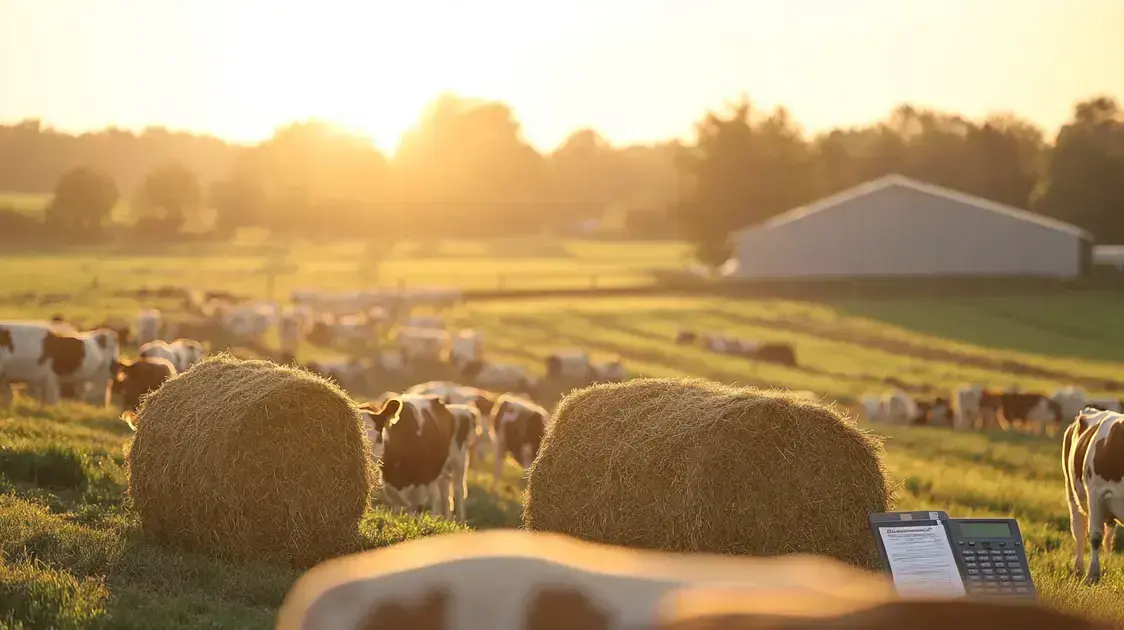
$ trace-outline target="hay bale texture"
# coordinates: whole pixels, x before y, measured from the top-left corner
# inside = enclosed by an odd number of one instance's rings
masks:
[[[559,404],[530,474],[524,498],[524,523],[528,529],[561,533],[595,542],[658,550],[753,555],[808,553],[829,556],[860,567],[876,568],[877,556],[868,523],[868,513],[889,510],[892,493],[883,469],[881,441],[863,432],[834,409],[787,393],[726,386],[702,380],[638,379],[624,383],[596,385],[572,392]]]
[[[129,479],[129,493],[139,514],[144,534],[158,542],[231,559],[269,559],[302,566],[358,549],[358,525],[377,475],[371,463],[369,442],[364,438],[357,409],[345,393],[321,377],[296,369],[258,360],[242,361],[224,353],[205,359],[145,398],[138,413],[136,434],[126,450]]]

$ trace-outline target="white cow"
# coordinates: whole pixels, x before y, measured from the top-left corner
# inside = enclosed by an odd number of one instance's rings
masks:
[[[895,391],[885,396],[886,415],[885,420],[888,424],[897,425],[902,425],[909,424],[918,414],[918,408],[915,400],[903,391]]]
[[[111,383],[115,377],[120,356],[118,336],[114,330],[102,329],[78,333],[66,332],[53,326],[50,322],[30,321],[0,321],[0,399],[10,406],[12,398],[11,382],[27,383],[41,392],[41,404],[53,405],[59,402],[62,384],[71,384],[80,390],[89,389],[88,401],[103,406],[110,406]]]
[[[483,418],[489,417],[496,402],[495,395],[488,391],[478,388],[447,381],[431,381],[412,386],[404,393],[423,395],[435,395],[448,405],[471,405],[478,410]],[[492,442],[492,436],[485,423],[481,420],[474,429],[476,436],[474,440],[476,456],[479,461],[490,449]]]
[[[461,371],[462,375],[474,385],[491,390],[514,391],[529,393],[535,391],[538,385],[538,380],[530,374],[524,366],[476,361],[466,364]]]
[[[449,354],[449,362],[454,366],[460,368],[470,362],[483,360],[483,341],[482,336],[477,330],[463,329],[456,332],[450,339]]]
[[[395,339],[395,344],[404,354],[408,363],[418,360],[427,361],[440,361],[441,357],[449,343],[449,333],[444,330],[438,329],[405,327],[398,330]]]
[[[1086,578],[1087,583],[1096,583],[1100,577],[1100,554],[1103,543],[1105,552],[1111,555],[1115,526],[1124,520],[1124,414],[1085,408],[1065,431],[1063,442],[1063,468],[1070,511],[1071,529],[1075,542],[1074,571],[1080,575],[1084,567],[1083,557],[1086,535],[1090,541],[1091,559]]]
[[[234,306],[220,310],[217,315],[220,325],[236,338],[256,340],[266,333],[274,322],[277,316],[277,310],[276,305],[269,303],[249,303]]]
[[[545,360],[546,368],[546,375],[550,378],[585,379],[593,377],[594,371],[592,360],[589,354],[579,349],[570,349],[555,352],[547,356]]]
[[[973,429],[982,416],[981,403],[983,395],[983,387],[975,384],[962,384],[953,390],[950,402],[952,408],[953,422],[953,428],[960,431]]]
[[[177,373],[181,373],[187,370],[196,363],[202,360],[205,354],[202,344],[194,340],[179,338],[170,343],[158,340],[142,345],[139,350],[139,356],[143,358],[162,358],[168,360],[176,369]]]
[[[157,340],[160,336],[160,330],[162,318],[162,314],[158,309],[143,309],[139,314],[137,320],[136,344],[141,345]]]

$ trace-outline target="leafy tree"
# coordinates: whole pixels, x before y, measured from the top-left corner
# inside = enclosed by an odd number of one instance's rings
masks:
[[[115,182],[106,174],[88,167],[79,167],[66,172],[56,183],[53,197],[46,209],[45,220],[52,228],[74,231],[83,231],[98,230],[109,216],[119,199],[119,192]]]
[[[201,185],[196,174],[181,163],[173,161],[158,166],[151,171],[145,179],[139,192],[138,198],[143,216],[152,221],[158,221],[173,233],[179,231],[187,219],[193,216],[201,209],[203,197]]]

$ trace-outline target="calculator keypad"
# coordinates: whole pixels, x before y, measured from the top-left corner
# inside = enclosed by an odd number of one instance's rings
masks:
[[[1029,597],[1035,594],[1028,575],[1026,566],[1016,547],[1008,547],[1006,543],[989,544],[985,547],[973,541],[958,549],[964,564],[967,577],[966,586],[970,595]]]

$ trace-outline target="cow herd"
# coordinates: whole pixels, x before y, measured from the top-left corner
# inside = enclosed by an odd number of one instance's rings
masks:
[[[1081,388],[1065,387],[1050,395],[1019,391],[1014,387],[1001,391],[965,384],[954,389],[948,397],[940,396],[930,399],[917,399],[902,391],[895,391],[881,396],[869,395],[862,400],[867,420],[881,424],[942,426],[962,430],[1026,427],[1044,433],[1061,428],[1086,408],[1119,412],[1124,411],[1124,401],[1117,399],[1091,398]]]

